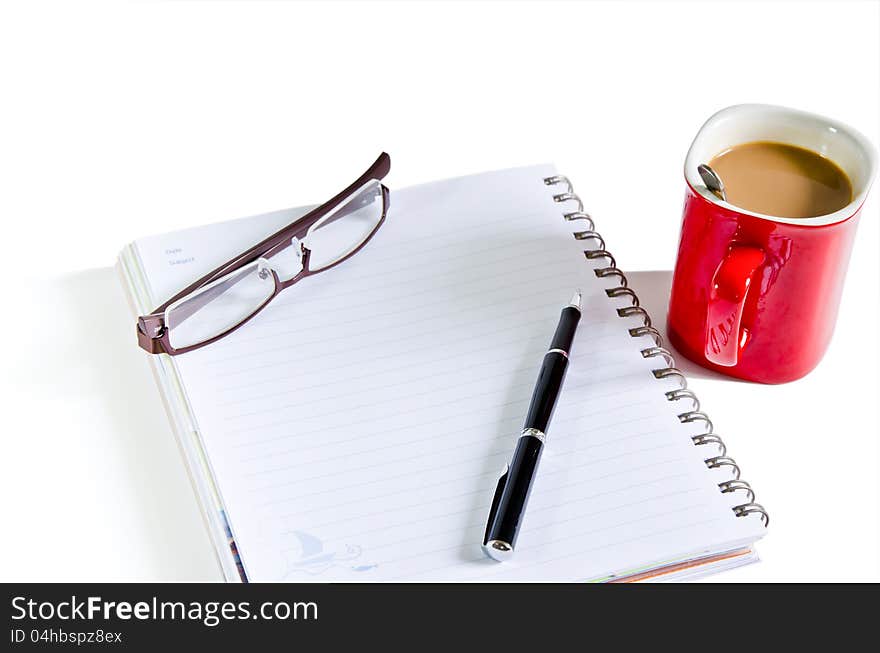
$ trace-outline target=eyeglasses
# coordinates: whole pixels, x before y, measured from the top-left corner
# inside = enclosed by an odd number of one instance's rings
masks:
[[[193,283],[147,315],[138,317],[137,332],[139,346],[150,353],[181,354],[211,344],[242,326],[266,307],[280,292],[307,277],[333,268],[359,252],[383,225],[389,205],[389,189],[380,182],[390,171],[390,156],[383,152],[364,174],[336,196]]]

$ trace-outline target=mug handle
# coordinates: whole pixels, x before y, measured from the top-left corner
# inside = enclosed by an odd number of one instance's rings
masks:
[[[742,325],[743,309],[754,274],[766,258],[763,250],[755,246],[732,245],[714,273],[708,300],[705,342],[705,356],[711,362],[719,366],[730,367],[737,365],[741,351],[748,339],[750,333]]]

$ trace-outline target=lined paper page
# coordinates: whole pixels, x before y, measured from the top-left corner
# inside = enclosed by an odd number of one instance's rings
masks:
[[[458,580],[588,580],[742,544],[760,536],[759,519],[737,519],[730,509],[736,499],[717,491],[725,472],[705,469],[706,451],[690,442],[698,427],[680,424],[663,392],[675,384],[655,379],[650,370],[663,365],[639,354],[651,341],[631,338],[626,330],[639,320],[616,316],[615,307],[628,304],[603,293],[614,281],[595,277],[552,194],[560,191],[542,182],[554,169],[544,166],[482,174],[394,191],[387,222],[365,249],[346,263],[285,290],[260,316],[218,344],[175,358],[249,578],[257,581]],[[584,312],[515,557],[502,565],[486,559],[479,548],[498,474],[513,451],[541,361],[561,311],[576,287],[584,293]],[[141,240],[137,248],[156,302],[291,219],[295,210]]]

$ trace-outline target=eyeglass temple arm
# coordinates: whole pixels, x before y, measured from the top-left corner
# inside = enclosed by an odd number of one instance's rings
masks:
[[[371,179],[382,180],[390,170],[390,156],[384,151],[361,176],[346,188],[328,201],[258,243],[188,286],[151,312],[148,318],[164,312],[167,307],[181,298],[241,265],[248,263],[271,250],[276,253],[285,247],[293,237],[302,237],[311,225],[327,213],[335,208],[354,191]]]

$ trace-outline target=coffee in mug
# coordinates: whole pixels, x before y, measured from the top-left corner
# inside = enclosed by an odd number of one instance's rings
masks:
[[[787,218],[809,218],[833,213],[851,203],[853,194],[852,183],[844,171],[833,161],[809,149],[786,143],[770,141],[756,141],[733,146],[715,155],[708,163],[723,182],[728,202],[734,206],[762,214]]]

